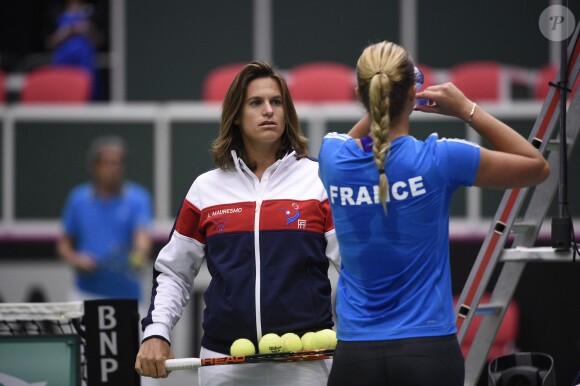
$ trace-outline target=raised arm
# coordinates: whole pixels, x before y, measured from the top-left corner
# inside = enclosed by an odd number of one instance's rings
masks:
[[[470,101],[452,82],[439,85],[432,86],[416,94],[416,98],[428,98],[432,104],[417,107],[416,110],[431,113],[436,113],[456,117],[465,121],[493,146],[493,151],[482,147],[480,151],[480,163],[474,184],[479,187],[504,189],[531,186],[541,183],[548,177],[550,171],[548,163],[535,147],[517,132],[485,111],[479,106],[474,107],[474,102]]]
[[[368,113],[367,113],[358,121],[348,133],[349,136],[359,139],[366,136],[370,133],[370,118]]]

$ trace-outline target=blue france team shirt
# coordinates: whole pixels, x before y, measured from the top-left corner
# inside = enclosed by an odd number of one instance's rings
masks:
[[[342,340],[386,340],[416,337],[449,335],[456,332],[449,264],[449,207],[453,193],[459,187],[473,185],[479,164],[480,151],[477,145],[462,140],[438,139],[437,134],[432,134],[424,142],[409,136],[403,136],[393,140],[385,169],[389,184],[389,191],[386,216],[378,197],[379,174],[371,151],[363,151],[349,135],[330,133],[325,136],[319,155],[320,176],[329,197],[341,256],[341,271],[337,287],[338,338]]]
[[[70,194],[65,205],[63,216],[64,232],[75,240],[77,251],[85,253],[93,257],[98,263],[97,271],[90,273],[76,273],[76,284],[79,289],[109,298],[141,299],[141,287],[139,277],[129,265],[128,256],[132,248],[134,232],[140,229],[148,229],[152,222],[152,205],[149,193],[139,185],[130,182],[125,184],[121,194],[115,197],[104,199],[95,195],[92,184],[88,183],[76,187]]]

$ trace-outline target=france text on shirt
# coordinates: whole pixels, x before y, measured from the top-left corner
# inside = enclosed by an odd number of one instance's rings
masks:
[[[330,200],[332,204],[337,203],[344,206],[369,204],[367,205],[380,204],[378,193],[379,189],[378,185],[370,186],[356,186],[354,187],[329,185],[329,192]],[[398,181],[390,184],[387,196],[387,203],[392,199],[398,201],[405,200],[410,197],[414,197],[426,194],[426,190],[424,186],[422,176],[418,176],[410,178],[406,181]],[[370,192],[372,190],[372,197]]]

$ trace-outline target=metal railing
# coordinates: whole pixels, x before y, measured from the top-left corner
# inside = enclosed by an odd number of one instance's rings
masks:
[[[22,220],[15,217],[15,185],[17,170],[15,150],[17,123],[24,122],[64,122],[147,123],[152,124],[153,128],[154,159],[153,164],[153,194],[156,211],[155,228],[165,234],[173,221],[171,210],[171,140],[172,124],[180,122],[198,123],[219,122],[220,105],[200,102],[176,102],[172,103],[156,103],[94,104],[78,106],[48,105],[7,105],[0,108],[0,119],[2,123],[2,193],[2,216],[0,220],[0,236],[54,235],[59,229],[58,220]],[[297,104],[298,115],[307,128],[310,154],[316,155],[330,122],[355,122],[363,115],[363,109],[359,103],[333,103],[331,104]],[[487,232],[488,220],[482,216],[480,188],[468,188],[466,196],[465,217],[452,219],[451,233],[462,235],[481,235]],[[534,121],[541,108],[541,102],[527,101],[497,104],[481,104],[481,107],[500,119],[518,119]],[[411,122],[457,122],[457,119],[433,114],[414,112],[411,117]],[[466,126],[464,138],[476,143],[480,142],[479,135]]]

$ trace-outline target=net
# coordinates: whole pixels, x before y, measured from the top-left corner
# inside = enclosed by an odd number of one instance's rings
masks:
[[[7,363],[8,359],[12,360],[19,354],[18,350],[20,346],[32,348],[36,351],[40,350],[43,344],[52,342],[52,346],[47,346],[52,351],[59,350],[59,342],[69,346],[76,346],[68,349],[73,357],[71,361],[76,368],[71,370],[79,376],[83,384],[87,384],[87,370],[85,330],[83,324],[84,302],[64,302],[62,303],[0,303],[0,343],[4,348],[0,354],[8,356],[1,361]],[[50,357],[44,357],[42,361],[50,361]],[[14,345],[16,340],[21,345]],[[40,339],[32,339],[36,337]]]
[[[79,302],[51,303],[0,303],[0,384],[22,384],[72,386],[84,385],[99,386],[112,385],[135,386],[140,384],[140,379],[134,368],[135,359],[139,346],[139,319],[137,299],[96,299]]]

